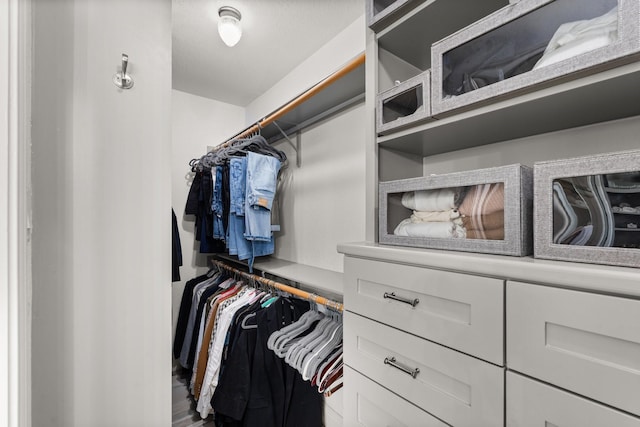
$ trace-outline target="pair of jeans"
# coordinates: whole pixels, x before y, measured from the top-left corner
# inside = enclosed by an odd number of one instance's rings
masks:
[[[245,236],[248,240],[257,241],[270,241],[272,236],[271,221],[271,210],[276,190],[278,172],[281,166],[280,161],[276,158],[255,153],[249,152],[247,156],[246,185],[245,210],[245,225],[246,227]]]
[[[252,244],[244,238],[245,226],[244,210],[245,204],[246,172],[247,159],[244,157],[232,157],[229,162],[230,186],[230,211],[228,225],[228,239],[227,246],[231,255],[237,255],[240,260],[245,260],[250,258],[253,253]]]
[[[248,260],[249,269],[252,270],[255,257],[273,254],[275,249],[274,240],[271,233],[270,219],[267,215],[268,233],[263,233],[260,239],[254,239],[247,235],[246,229],[247,219],[247,201],[248,177],[261,174],[254,169],[250,175],[248,168],[249,159],[254,153],[250,152],[247,157],[235,157],[230,159],[229,166],[229,178],[230,211],[228,223],[228,239],[227,246],[231,255],[237,255],[240,260]],[[267,196],[267,194],[259,193],[252,190],[253,195]],[[271,195],[270,200],[267,204],[271,207],[274,195]],[[254,220],[253,212],[249,212],[251,217],[249,221]],[[254,164],[253,167],[262,167]],[[264,210],[269,214],[270,210]],[[276,192],[274,186],[273,194]],[[248,208],[253,210],[253,206]]]

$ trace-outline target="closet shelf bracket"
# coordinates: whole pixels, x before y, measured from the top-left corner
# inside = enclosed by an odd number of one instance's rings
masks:
[[[282,128],[278,124],[275,120],[271,123],[274,124],[279,131],[286,140],[296,152],[296,165],[298,168],[301,167],[301,163],[300,146],[301,142],[300,131],[296,131],[296,143],[294,144],[289,137]]]

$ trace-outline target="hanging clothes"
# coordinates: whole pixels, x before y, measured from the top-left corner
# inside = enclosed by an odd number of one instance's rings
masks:
[[[258,310],[246,329],[241,329],[223,372],[222,377],[213,397],[212,406],[223,426],[241,425],[251,427],[271,427],[322,426],[322,396],[294,369],[267,348],[266,343],[272,333],[298,319],[304,312],[309,310],[309,303],[295,298],[290,299],[281,297],[266,308]]]
[[[188,281],[183,294],[174,344],[174,355],[179,354],[181,365],[191,373],[190,390],[196,400],[196,409],[204,419],[213,412],[217,426],[224,427],[246,426],[251,427],[267,427],[322,426],[322,394],[339,388],[341,380],[342,325],[337,314],[320,313],[315,303],[311,304],[307,301],[281,294],[274,294],[272,289],[261,289],[231,277],[224,270],[213,274],[204,275]],[[289,363],[270,348],[279,332],[288,343],[299,344],[297,365]],[[290,332],[289,325],[301,330],[294,336],[301,341],[291,340],[283,333]],[[303,346],[301,340],[306,337],[312,338],[313,346]],[[187,349],[194,349],[193,360]]]
[[[193,290],[196,285],[210,278],[210,275],[205,274],[192,279],[186,282],[181,299],[174,340],[173,353],[175,359],[179,359],[181,351],[187,331],[188,320],[191,307],[192,304]]]
[[[180,281],[180,272],[179,268],[183,263],[181,245],[177,219],[174,211],[172,207],[172,272],[172,282]]]
[[[258,135],[204,156],[199,160],[191,160],[190,165],[195,174],[184,211],[188,215],[194,215],[196,222],[196,239],[200,242],[199,249],[200,253],[227,253],[238,256],[240,260],[247,260],[251,272],[255,257],[273,254],[275,250],[273,231],[280,231],[277,197],[277,188],[279,172],[286,161],[286,155],[268,144],[264,138]]]

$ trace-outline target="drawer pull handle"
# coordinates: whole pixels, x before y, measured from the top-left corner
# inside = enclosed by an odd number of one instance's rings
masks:
[[[392,366],[410,375],[415,379],[417,375],[420,372],[419,368],[411,369],[404,366],[396,362],[396,358],[394,357],[386,357],[384,360],[384,364],[387,364]]]
[[[411,305],[413,307],[414,307],[419,303],[419,299],[418,298],[412,299],[407,298],[399,297],[393,292],[389,293],[390,292],[385,292],[383,296],[385,300],[386,299],[390,299]]]

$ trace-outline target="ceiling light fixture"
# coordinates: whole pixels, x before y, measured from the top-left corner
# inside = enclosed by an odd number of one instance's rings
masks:
[[[229,6],[224,6],[217,10],[220,18],[218,22],[218,31],[221,38],[227,46],[232,47],[238,43],[242,35],[242,31],[240,23],[241,15],[237,9]]]

